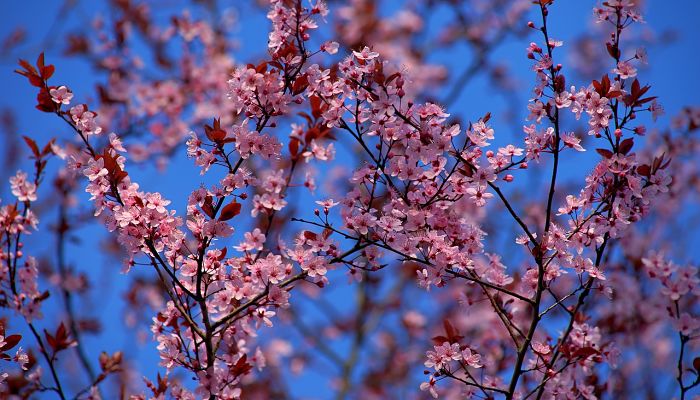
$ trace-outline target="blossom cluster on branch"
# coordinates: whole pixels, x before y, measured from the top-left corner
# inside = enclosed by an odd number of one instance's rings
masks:
[[[627,0],[609,0],[594,7],[594,17],[605,32],[606,69],[595,79],[583,79],[564,62],[563,44],[549,26],[555,1],[498,1],[465,10],[449,1],[458,22],[442,33],[443,44],[465,39],[476,56],[442,102],[434,99],[428,88],[446,74],[414,49],[421,19],[412,9],[383,21],[372,2],[356,0],[340,7],[334,41],[322,26],[333,12],[323,0],[270,0],[265,14],[271,24],[266,56],[247,65],[233,60],[223,27],[186,14],[172,19],[169,29],[155,27],[144,4],[116,1],[123,18],[112,39],[103,20],[96,22],[99,64],[110,75],[97,104],[79,103],[68,82],[55,83],[55,69],[41,53],[35,65],[21,59],[19,73],[38,91],[36,109],[55,116],[70,133],[41,145],[25,136],[34,164],[33,174],[19,171],[9,181],[13,199],[0,207],[0,304],[13,319],[0,321],[0,364],[0,393],[20,398],[48,392],[64,398],[94,399],[116,397],[109,382],[120,381],[119,396],[125,397],[131,368],[122,352],[93,356],[81,340],[91,324],[75,313],[75,296],[89,290],[89,279],[66,266],[66,237],[75,230],[70,213],[82,186],[92,205],[88,217],[100,221],[119,248],[124,273],[150,276],[136,281],[127,296],[133,314],[146,320],[160,359],[156,381],[147,376],[130,398],[224,399],[292,397],[282,382],[320,357],[339,368],[332,384],[339,398],[405,398],[562,399],[633,398],[633,381],[647,372],[635,357],[649,348],[675,384],[673,393],[685,400],[700,383],[700,358],[693,359],[700,327],[696,297],[700,290],[697,269],[664,256],[675,249],[650,236],[698,194],[698,164],[692,160],[700,146],[692,135],[700,126],[700,112],[689,106],[674,120],[673,133],[651,128],[664,111],[643,75],[646,51],[627,48],[625,39],[643,20],[640,7]],[[487,53],[510,33],[531,30],[533,41],[524,47],[534,80],[524,124],[512,138],[497,131],[491,112],[465,122],[451,115],[462,86],[484,69],[505,93],[511,88],[501,69],[490,65]],[[60,194],[56,272],[42,280],[39,261],[24,236],[47,229],[36,217],[42,189]],[[179,183],[178,199],[136,181],[135,163],[170,164],[181,147],[200,174],[201,183]],[[140,31],[165,70],[173,66],[164,49],[173,37],[183,42],[178,76],[151,81],[138,73],[142,61],[125,46],[132,28]],[[342,283],[342,271],[357,294],[357,310],[345,321],[322,296]],[[74,352],[88,379],[77,388],[67,386],[60,361]],[[305,325],[305,299],[330,316],[321,336]],[[51,329],[44,304],[52,295],[62,296],[66,316]],[[295,350],[279,335],[292,327],[311,343],[311,355]],[[88,38],[73,37],[71,53],[92,55]],[[330,338],[346,335],[352,340],[347,353],[328,345]],[[50,189],[43,188],[48,162],[61,164]],[[331,172],[338,161],[346,165],[347,180],[339,185]],[[678,340],[661,354],[652,341],[671,335]],[[524,183],[534,175],[545,176],[542,193]],[[31,338],[15,334],[17,321],[24,322]],[[586,156],[591,168],[570,167]],[[417,296],[429,299],[422,308],[411,300]],[[650,388],[648,396],[663,396],[662,388]],[[398,322],[382,323],[397,314]]]

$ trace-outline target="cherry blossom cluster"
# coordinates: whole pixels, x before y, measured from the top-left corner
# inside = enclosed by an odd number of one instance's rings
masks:
[[[37,261],[33,256],[25,256],[23,249],[22,236],[28,235],[37,230],[38,226],[38,220],[31,208],[31,203],[37,201],[37,179],[28,179],[27,172],[19,171],[10,179],[12,193],[16,199],[15,204],[5,204],[0,209],[0,226],[2,226],[2,249],[0,253],[3,262],[0,268],[0,276],[2,276],[2,292],[3,306],[10,308],[22,315],[28,321],[41,318],[41,303],[46,297],[39,291]]]
[[[532,366],[526,370],[542,374],[533,392],[553,394],[576,381],[581,396],[594,390],[585,384],[594,364],[604,361],[613,364],[618,353],[613,344],[575,339],[587,331],[596,332],[598,328],[579,323],[572,318],[554,351],[547,342],[534,342],[541,321],[548,312],[562,303],[555,295],[551,306],[543,309],[545,294],[571,269],[583,284],[571,294],[582,293],[581,300],[594,288],[609,293],[600,263],[608,242],[621,236],[629,224],[641,220],[658,194],[667,192],[672,179],[663,171],[669,163],[662,155],[643,165],[631,151],[635,140],[625,136],[625,129],[635,135],[644,134],[643,127],[629,128],[627,124],[643,111],[659,114],[654,97],[643,97],[650,87],[641,87],[633,67],[620,61],[619,35],[628,24],[626,4],[605,4],[617,17],[618,31],[609,45],[611,56],[617,61],[612,82],[607,74],[584,89],[567,91],[561,65],[553,63],[553,51],[563,43],[549,38],[547,28],[548,2],[540,2],[546,51],[534,43],[528,47],[528,57],[535,61],[536,84],[529,108],[534,125],[526,126],[526,149],[509,145],[494,152],[486,149],[494,138],[494,130],[488,126],[489,114],[471,125],[464,133],[458,125],[446,123],[449,114],[434,103],[415,104],[405,93],[402,73],[386,75],[379,54],[366,47],[340,62],[336,79],[327,71],[318,72],[306,91],[322,99],[321,114],[328,124],[346,130],[363,148],[371,162],[355,171],[351,180],[354,187],[343,202],[341,231],[326,222],[316,223],[358,242],[367,242],[378,248],[378,254],[363,254],[365,259],[345,261],[348,268],[374,270],[381,268],[384,253],[392,253],[408,264],[418,263],[417,276],[420,287],[443,286],[457,277],[479,284],[494,304],[495,312],[504,316],[504,326],[518,346],[511,382],[499,386],[497,376],[475,379],[464,365],[466,376],[454,378],[484,391],[514,396],[525,364]],[[534,265],[522,278],[519,293],[508,288],[514,281],[498,255],[485,253],[482,228],[460,216],[467,207],[482,207],[495,195],[503,201],[524,234],[516,240],[532,255]],[[568,148],[584,152],[580,138],[562,130],[563,112],[569,107],[577,119],[585,112],[589,117],[589,135],[606,139],[609,148],[596,149],[601,157],[579,195],[569,195],[557,215],[568,215],[568,221],[554,218],[552,206],[559,160]],[[543,232],[533,231],[514,211],[496,182],[500,175],[506,183],[515,180],[510,170],[526,169],[528,161],[541,162],[544,154],[552,154],[554,161],[552,180],[546,202]],[[448,343],[427,354],[429,366],[440,366],[424,387],[436,397],[435,378],[455,375],[447,366],[447,360],[460,361],[459,343]],[[507,315],[523,307],[534,307],[536,315],[522,326]],[[496,303],[492,296],[499,292],[525,304],[511,310]],[[577,360],[576,366],[551,374],[560,358]],[[334,89],[343,84],[353,89],[349,92]],[[382,208],[373,205],[382,199]]]
[[[24,253],[25,236],[37,231],[39,222],[31,207],[38,201],[37,190],[44,177],[48,158],[60,151],[52,140],[41,149],[32,138],[24,137],[25,141],[31,151],[34,162],[34,176],[30,178],[26,172],[18,171],[10,180],[11,191],[15,198],[14,203],[3,205],[0,209],[0,261],[0,307],[10,310],[24,320],[50,373],[46,373],[31,350],[27,351],[28,344],[21,334],[6,334],[6,319],[0,320],[0,357],[4,362],[3,371],[0,375],[0,384],[4,387],[8,385],[15,386],[27,396],[44,391],[54,391],[61,398],[65,398],[65,393],[57,373],[57,357],[59,353],[77,346],[77,342],[72,338],[69,330],[62,321],[55,330],[43,329],[43,335],[37,326],[43,319],[42,307],[50,295],[49,291],[40,289],[39,270],[39,261],[33,256]],[[99,395],[96,385],[110,374],[120,371],[121,357],[120,353],[115,353],[112,357],[104,353],[100,356],[101,372],[84,391]],[[61,87],[64,96],[67,88]],[[49,89],[53,96],[56,89]],[[41,57],[39,64],[44,63]],[[55,102],[59,104],[66,104],[59,101]],[[45,380],[50,378],[51,384]]]
[[[604,42],[589,43],[607,54],[594,78],[577,76],[578,65],[562,62],[565,43],[550,36],[553,0],[474,2],[416,1],[395,15],[384,16],[378,1],[353,0],[331,12],[324,1],[271,0],[265,12],[270,23],[266,56],[249,65],[233,61],[226,16],[179,12],[161,28],[147,3],[114,2],[115,24],[95,19],[96,36],[72,36],[69,51],[87,56],[109,76],[95,105],[82,104],[67,85],[53,85],[54,68],[41,55],[34,66],[22,59],[18,72],[38,90],[37,108],[62,120],[75,136],[42,147],[25,137],[35,165],[35,176],[19,171],[9,179],[13,201],[0,206],[0,305],[25,322],[34,346],[0,321],[0,361],[11,373],[0,373],[0,392],[25,396],[50,391],[64,399],[73,394],[62,382],[58,354],[76,356],[89,381],[75,399],[108,398],[107,378],[131,379],[120,354],[92,356],[81,345],[86,323],[74,314],[71,295],[88,289],[87,279],[66,265],[64,246],[76,225],[74,187],[85,186],[94,214],[120,248],[124,271],[138,276],[127,293],[129,327],[145,324],[160,357],[158,379],[144,378],[145,390],[131,398],[226,399],[281,397],[285,377],[321,365],[316,357],[339,367],[331,383],[339,398],[388,398],[407,391],[420,398],[593,399],[634,394],[629,376],[642,376],[645,351],[660,370],[672,364],[682,400],[700,383],[700,358],[691,359],[700,327],[696,302],[699,280],[695,265],[670,262],[674,244],[659,245],[666,219],[677,218],[697,194],[700,169],[692,160],[700,146],[691,133],[700,129],[698,108],[688,107],[672,122],[673,133],[657,131],[652,124],[665,112],[645,80],[646,50],[628,50],[636,24],[644,22],[639,5],[627,0],[608,0],[592,9]],[[515,87],[488,54],[508,35],[538,34],[525,50],[535,80],[522,123],[517,123],[516,137],[506,137],[491,113],[463,120],[453,104],[475,74],[489,74],[494,91]],[[34,209],[48,156],[65,160],[53,185],[60,198],[56,273],[24,252],[23,236],[39,228]],[[468,45],[473,58],[439,101],[429,89],[448,73],[418,44],[430,21],[421,12],[443,5],[455,13],[439,32],[438,46]],[[143,187],[130,173],[135,162],[153,161],[160,166],[182,146],[203,179],[181,193],[169,195]],[[338,287],[342,271],[355,294],[355,313],[345,317],[325,295]],[[55,328],[42,319],[42,304],[56,292],[67,310]],[[154,75],[129,43],[142,39],[157,64]],[[321,21],[337,17],[334,40],[322,40]],[[304,300],[327,320],[323,326],[303,307]],[[353,163],[334,170],[336,152]],[[328,344],[350,338],[348,351]],[[289,341],[290,332],[301,333],[300,344]],[[522,21],[532,11],[540,22]],[[182,45],[176,57],[168,49]]]
[[[145,2],[126,2],[110,3],[111,20],[100,16],[94,17],[86,31],[70,36],[66,50],[70,56],[86,60],[96,69],[109,76],[99,87],[99,104],[94,104],[94,110],[101,115],[99,126],[107,131],[123,132],[124,137],[140,137],[127,146],[132,160],[140,163],[154,158],[161,167],[167,163],[167,156],[173,153],[187,138],[189,130],[218,115],[229,124],[234,105],[222,96],[227,90],[226,80],[235,64],[230,51],[232,47],[229,37],[233,28],[230,14],[211,20],[186,10],[157,10],[172,13],[165,24],[160,23],[152,5]],[[74,95],[65,87],[58,87],[51,94],[53,101],[66,105]],[[151,65],[144,60],[152,56],[157,61]],[[139,53],[139,48],[145,48],[148,54]]]
[[[297,280],[324,282],[328,258],[336,255],[336,248],[325,235],[321,238],[301,232],[293,247],[275,255],[265,244],[275,213],[287,204],[283,199],[293,171],[272,170],[260,177],[254,176],[241,164],[253,156],[268,160],[279,156],[281,146],[277,139],[260,131],[273,124],[272,118],[287,113],[293,97],[290,93],[303,63],[309,56],[302,46],[307,37],[285,35],[287,17],[304,18],[300,25],[309,29],[315,27],[310,16],[324,13],[317,5],[308,10],[295,7],[288,8],[280,2],[269,15],[288,49],[284,55],[277,54],[274,43],[270,44],[274,70],[263,75],[254,69],[240,69],[229,82],[232,101],[242,120],[234,125],[231,136],[217,119],[212,126],[205,125],[206,142],[193,135],[188,144],[188,153],[205,173],[215,164],[224,166],[227,172],[217,187],[196,189],[188,198],[186,224],[168,206],[172,203],[160,194],[142,191],[126,171],[127,152],[117,134],[110,134],[103,150],[98,152],[93,145],[104,132],[97,122],[97,115],[82,103],[64,111],[61,107],[71,101],[62,101],[52,110],[74,129],[84,144],[84,150],[64,155],[75,172],[87,178],[87,189],[96,211],[127,252],[127,270],[137,265],[150,265],[168,287],[169,301],[153,320],[152,330],[164,366],[168,371],[182,366],[196,374],[199,383],[193,395],[240,398],[240,380],[251,373],[252,363],[260,369],[265,365],[265,359],[259,348],[248,350],[247,343],[262,326],[271,327],[275,308],[288,306],[289,286]],[[229,221],[239,214],[251,188],[259,188],[263,193],[253,196],[251,214],[254,218],[261,211],[269,215],[266,233],[256,228],[244,234],[245,240],[234,248],[241,254],[227,257],[227,247],[213,248],[213,244],[232,235],[235,230]],[[327,129],[306,142],[299,153],[307,158],[332,159],[332,147],[321,149],[315,140],[327,133]],[[24,197],[31,196],[32,188],[19,173],[13,180],[13,191]],[[175,383],[168,388],[173,396],[186,399],[191,393]],[[26,68],[26,76],[35,77],[32,68]],[[39,76],[46,88],[49,76]],[[255,121],[256,130],[249,129],[249,120]],[[300,269],[296,273],[292,262],[298,263]],[[232,152],[239,160],[232,163]]]

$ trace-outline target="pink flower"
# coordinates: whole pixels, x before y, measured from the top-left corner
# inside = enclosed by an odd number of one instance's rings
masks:
[[[686,336],[691,336],[700,329],[700,319],[696,318],[685,312],[683,312],[679,318],[673,320],[674,327],[681,333]]]
[[[353,51],[353,55],[359,60],[368,61],[378,57],[379,53],[371,51],[369,47],[365,46],[362,50],[361,52]]]
[[[466,191],[467,194],[470,195],[470,199],[473,201],[476,206],[481,207],[486,204],[486,200],[493,197],[493,194],[486,192],[486,186],[478,185],[474,187],[469,187]]]
[[[10,177],[11,190],[12,194],[21,202],[27,201],[32,202],[37,200],[37,196],[36,191],[37,189],[36,184],[27,180],[27,173],[18,170],[14,177]]]
[[[566,195],[566,202],[567,202],[566,206],[558,208],[558,215],[569,214],[577,210],[581,207],[585,205],[585,201],[580,200],[576,197],[572,195]]]
[[[259,228],[255,228],[252,232],[246,232],[244,235],[245,240],[238,246],[233,247],[239,251],[262,250],[266,239],[265,235],[262,232]]]
[[[656,121],[659,116],[664,115],[665,111],[663,107],[660,103],[658,103],[656,99],[654,99],[649,107],[649,111],[651,111],[653,120]]]
[[[29,359],[28,354],[24,351],[22,347],[19,347],[14,357],[13,358],[14,361],[18,363],[18,364],[22,370],[28,370],[27,364],[29,363]]]
[[[360,213],[348,219],[346,222],[347,227],[354,230],[362,235],[367,235],[370,229],[376,225],[377,219],[375,216],[369,213]]]
[[[663,253],[652,253],[647,257],[641,259],[642,263],[646,269],[649,276],[653,278],[660,277],[662,278],[671,276],[678,268],[675,264],[666,260]]]
[[[272,327],[274,325],[273,324],[270,318],[277,314],[276,313],[276,312],[268,310],[264,308],[260,307],[260,309],[259,307],[254,315],[258,318],[256,324],[259,328],[261,322],[262,323],[268,327]]]
[[[462,358],[467,365],[476,368],[482,368],[483,366],[481,363],[481,357],[479,354],[468,348],[465,348],[461,354]]]
[[[335,54],[338,52],[339,44],[333,41],[329,41],[324,43],[321,46],[321,50],[324,51],[329,54]]]
[[[78,130],[87,136],[100,134],[103,130],[94,119],[98,116],[93,112],[88,110],[84,104],[73,106],[70,110],[71,117]]]
[[[648,64],[648,55],[646,50],[644,47],[640,47],[636,49],[635,54],[635,58],[639,60],[642,64]]]
[[[521,156],[523,153],[523,149],[521,148],[516,147],[511,144],[510,144],[503,148],[499,148],[498,153],[502,155],[509,156]]]
[[[561,138],[565,145],[568,147],[581,152],[585,151],[585,149],[580,145],[581,139],[575,136],[576,135],[572,132],[568,133],[564,133]]]
[[[328,200],[316,201],[316,205],[317,204],[321,206],[325,208],[323,209],[329,209],[338,205],[339,203],[331,199],[326,199]]]
[[[99,178],[108,175],[108,172],[106,168],[104,168],[104,158],[97,159],[99,160],[90,159],[88,166],[84,169],[83,173],[90,181],[94,181]]]
[[[438,398],[438,394],[436,390],[436,383],[437,383],[433,376],[431,376],[429,381],[428,382],[424,382],[420,384],[420,390],[423,391],[428,391],[433,398],[436,399]]]
[[[550,353],[551,351],[551,347],[547,344],[542,342],[536,341],[532,341],[532,347],[535,352],[541,355],[546,355]]]
[[[53,102],[60,104],[68,105],[73,97],[73,93],[69,91],[69,89],[65,86],[59,86],[61,87],[49,89],[49,92]]]
[[[338,205],[339,203],[334,201],[331,199],[326,199],[328,200],[316,201],[316,205],[317,204],[323,207],[324,213],[324,214],[328,214],[330,209]]]
[[[572,95],[565,91],[562,92],[557,94],[555,98],[555,104],[558,109],[566,108],[572,105]]]
[[[455,361],[462,360],[462,353],[460,349],[460,345],[457,343],[444,342],[441,346],[434,346],[434,351],[430,351],[426,352],[426,357],[427,359],[424,364],[426,367],[435,369],[437,372],[447,367],[451,361]],[[473,363],[478,364],[478,356],[477,359],[472,361]],[[469,356],[472,357],[471,352],[469,352]]]
[[[631,78],[637,75],[637,70],[629,62],[625,61],[620,61],[617,66],[618,67],[612,71],[619,75],[621,79]]]

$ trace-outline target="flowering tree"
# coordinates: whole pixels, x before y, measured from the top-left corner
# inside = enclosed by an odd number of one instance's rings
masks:
[[[80,103],[69,82],[56,82],[56,68],[41,54],[34,64],[21,59],[17,71],[37,91],[36,109],[54,116],[62,133],[46,143],[23,137],[35,166],[10,178],[12,196],[0,207],[0,303],[9,318],[0,322],[1,390],[5,396],[77,398],[289,398],[293,376],[324,362],[333,366],[327,378],[337,398],[478,398],[495,399],[690,398],[699,382],[697,296],[700,282],[694,265],[676,265],[680,245],[669,222],[693,216],[686,206],[696,199],[699,110],[688,106],[666,130],[653,127],[663,110],[640,68],[648,61],[634,27],[643,22],[639,6],[625,0],[611,0],[595,6],[599,70],[588,80],[585,48],[575,49],[579,62],[562,57],[563,44],[548,25],[556,5],[553,0],[480,2],[420,1],[390,17],[381,16],[379,2],[355,0],[331,10],[323,1],[270,0],[265,13],[271,23],[266,56],[247,64],[234,60],[227,19],[207,21],[183,12],[160,27],[145,3],[113,1],[114,24],[98,20],[90,32],[70,37],[69,54],[89,61],[109,78],[98,87],[99,101]],[[136,275],[127,291],[125,322],[130,328],[147,326],[161,362],[148,371],[137,371],[122,352],[96,354],[83,341],[100,323],[80,315],[80,296],[91,289],[90,276],[68,265],[69,238],[92,219],[103,223],[115,244],[114,280]],[[517,135],[497,137],[490,112],[464,123],[448,114],[473,76],[487,76],[494,91],[511,100],[515,86],[504,67],[490,61],[490,51],[507,38],[525,41],[534,84],[527,104],[527,121]],[[424,22],[419,11],[445,5],[449,22],[431,39],[450,50],[466,44],[473,57],[454,77],[419,48]],[[200,182],[181,182],[170,196],[139,181],[137,165],[155,164],[166,174],[182,150],[200,172]],[[56,250],[47,266],[24,238],[44,232],[55,237]],[[41,189],[49,177],[53,185],[44,192],[60,213],[53,227],[39,222]],[[343,297],[349,312],[338,311],[329,292],[346,285],[355,298]],[[133,50],[146,47],[156,61],[147,66]],[[81,369],[82,378],[68,377],[62,366],[71,362]],[[446,85],[446,97],[435,101],[434,85]],[[91,201],[89,212],[81,205],[83,188]],[[60,307],[58,319],[44,316]],[[132,377],[146,374],[141,386]]]

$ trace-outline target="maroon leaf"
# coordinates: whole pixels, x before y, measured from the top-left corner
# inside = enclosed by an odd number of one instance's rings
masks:
[[[599,154],[605,158],[609,159],[610,158],[614,155],[613,154],[610,150],[600,148],[595,151],[599,153]]]
[[[234,201],[224,207],[221,212],[219,218],[220,221],[225,221],[229,220],[237,215],[241,213],[241,204]]]
[[[35,158],[39,158],[40,156],[40,152],[38,147],[35,141],[27,136],[23,136],[24,142],[28,145],[32,152]]]
[[[634,144],[634,142],[633,138],[627,138],[620,143],[618,150],[618,152],[625,155],[629,153],[629,152],[632,148]]]
[[[248,363],[247,362],[247,355],[243,355],[237,362],[234,366],[231,371],[235,377],[239,376],[244,375],[251,371],[252,369],[252,365]]]
[[[208,217],[213,219],[215,217],[215,213],[213,205],[213,200],[211,196],[206,196],[205,199],[204,203],[201,208],[205,213]]]
[[[304,238],[308,240],[315,240],[317,239],[317,235],[315,232],[309,231],[304,231],[303,234]]]
[[[641,165],[636,168],[637,173],[638,173],[643,176],[649,177],[651,172],[651,169],[649,165],[645,164],[643,165]]]
[[[599,350],[596,349],[592,347],[588,346],[588,347],[579,348],[572,354],[572,358],[579,357],[583,359],[585,359],[591,356],[592,355],[600,354]]]
[[[7,351],[11,349],[17,345],[23,336],[16,334],[15,335],[11,335],[4,338],[5,343],[1,348],[0,346],[0,351]]]
[[[221,142],[225,139],[227,134],[225,130],[221,129],[220,123],[220,119],[214,119],[213,126],[205,125],[204,130],[205,128],[205,135],[213,142],[217,143]]]

